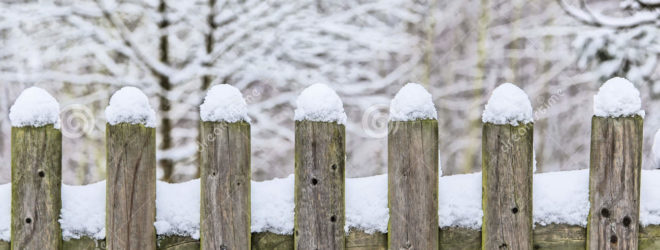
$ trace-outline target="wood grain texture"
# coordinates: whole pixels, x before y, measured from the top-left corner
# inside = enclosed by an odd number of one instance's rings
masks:
[[[346,250],[383,250],[387,249],[387,234],[383,233],[376,232],[372,233],[367,233],[363,231],[351,229],[346,237]]]
[[[62,234],[58,220],[60,215],[61,206],[62,156],[62,133],[52,125],[47,125],[40,127],[12,127],[11,133],[11,164],[12,186],[11,219],[11,249],[19,250],[26,249],[62,249]]]
[[[440,229],[439,245],[439,249],[444,250],[476,250],[481,249],[481,231],[467,228],[453,227],[446,227]]]
[[[533,123],[516,126],[510,125],[497,125],[486,122],[483,126],[482,149],[482,205],[484,214],[482,228],[482,249],[532,249],[532,229],[533,225],[532,216],[533,140]]]
[[[344,230],[345,214],[345,125],[329,122],[295,121],[295,200],[294,245],[295,249],[345,249],[345,234]]]
[[[190,237],[180,236],[158,236],[158,250],[200,250],[200,241],[194,239]],[[244,249],[242,248],[223,248],[226,249]],[[223,249],[222,247],[217,249]],[[244,248],[247,249],[249,248]]]
[[[200,131],[202,140],[200,152],[201,206],[201,243],[202,249],[235,249],[250,248],[250,237],[251,233],[250,226],[250,188],[251,172],[250,157],[251,153],[250,142],[250,124],[246,122],[227,123],[223,122],[202,122]]]
[[[258,233],[253,233],[251,238],[252,244],[252,250],[294,250],[294,239],[293,235],[287,235],[277,234],[269,232],[262,232]]]
[[[10,243],[8,242],[0,241],[0,250],[10,250]]]
[[[640,227],[639,248],[644,250],[647,249],[660,249],[660,225],[649,225],[645,227]]]
[[[643,131],[643,120],[640,116],[611,118],[593,116],[592,122],[590,165],[590,178],[589,187],[590,209],[588,222],[587,249],[637,249],[639,238],[639,218],[641,163]]]
[[[82,237],[79,239],[73,239],[65,240],[63,243],[64,248],[62,249],[69,250],[103,250],[107,249],[105,242],[105,240],[97,240],[87,237]]]
[[[550,224],[548,225],[536,225],[534,229],[534,234],[533,238],[534,244],[534,249],[564,250],[584,250],[586,247],[586,228],[580,226],[560,224]]]
[[[417,120],[415,121],[395,121],[389,122],[388,149],[388,205],[390,214],[388,228],[388,243],[389,249],[438,249],[439,236],[438,229],[438,178],[439,174],[438,153],[438,120]]]
[[[118,125],[106,125],[107,155],[106,225],[106,241],[108,249],[147,250],[156,248],[156,234],[154,226],[156,207],[155,201],[156,197],[156,145],[155,129],[147,127],[141,124],[130,124],[120,123]]]

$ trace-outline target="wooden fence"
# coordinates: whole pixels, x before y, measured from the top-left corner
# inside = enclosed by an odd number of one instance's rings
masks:
[[[592,121],[590,183],[590,208],[587,228],[565,225],[532,226],[533,124],[511,125],[483,124],[482,171],[483,185],[483,230],[460,228],[438,228],[438,182],[438,134],[437,120],[391,121],[388,141],[388,203],[390,215],[388,233],[369,234],[354,230],[345,234],[345,125],[330,122],[296,121],[295,128],[295,225],[292,235],[250,232],[250,123],[201,122],[201,140],[208,140],[207,148],[200,151],[201,185],[201,240],[176,236],[157,236],[154,228],[156,179],[155,129],[139,124],[124,124],[108,125],[106,131],[107,148],[106,239],[98,241],[86,238],[63,241],[58,221],[61,207],[61,132],[50,125],[39,127],[13,127],[12,132],[12,168],[11,243],[0,242],[1,249],[222,249],[529,249],[660,249],[660,226],[641,227],[639,221],[642,130],[643,118],[635,116],[615,118],[594,117]]]

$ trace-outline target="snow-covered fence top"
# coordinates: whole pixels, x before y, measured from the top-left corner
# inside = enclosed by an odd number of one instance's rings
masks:
[[[24,249],[48,247],[70,249],[128,248],[143,249],[189,249],[210,248],[293,249],[295,244],[303,249],[318,245],[330,249],[372,249],[401,248],[429,249],[439,245],[445,249],[540,248],[583,249],[587,246],[619,244],[641,249],[657,249],[660,245],[660,171],[641,171],[642,116],[633,90],[611,91],[611,86],[626,87],[626,82],[616,79],[605,84],[595,99],[607,95],[620,104],[596,104],[606,115],[596,114],[593,118],[591,166],[589,170],[533,174],[533,122],[528,98],[522,90],[511,84],[504,84],[495,90],[484,111],[483,172],[467,175],[441,176],[438,159],[438,118],[430,95],[421,85],[407,84],[392,101],[388,140],[388,174],[362,178],[345,178],[345,117],[340,98],[326,85],[313,85],[301,93],[296,113],[296,172],[287,178],[261,182],[250,181],[250,126],[245,103],[237,89],[229,86],[218,86],[212,89],[201,107],[200,179],[178,184],[157,182],[153,114],[146,98],[137,88],[119,90],[108,108],[107,181],[85,186],[61,185],[61,136],[50,111],[22,107],[30,98],[17,101],[15,110],[28,110],[12,130],[12,184],[0,185],[0,249]],[[122,101],[129,100],[136,109],[129,109]]]

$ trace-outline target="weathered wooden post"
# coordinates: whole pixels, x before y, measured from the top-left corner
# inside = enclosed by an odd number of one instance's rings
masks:
[[[215,86],[209,91],[203,103],[200,107],[201,121],[199,151],[200,155],[201,203],[200,225],[201,233],[201,249],[250,249],[251,240],[250,219],[251,152],[250,143],[250,120],[247,114],[247,105],[239,90],[232,86],[223,84]]]
[[[62,236],[60,225],[58,221],[61,209],[62,135],[59,129],[59,103],[43,89],[32,87],[22,92],[10,110],[10,119],[12,124],[11,145],[12,200],[11,205],[11,249],[62,249]]]
[[[604,83],[594,98],[594,116],[592,120],[589,193],[590,201],[590,210],[587,229],[587,249],[638,249],[639,231],[640,180],[643,131],[643,112],[641,108],[641,101],[638,90],[628,80],[621,78],[613,78]]]
[[[124,87],[113,95],[105,112],[108,123],[106,127],[107,153],[106,232],[106,243],[108,249],[156,249],[156,234],[154,226],[156,206],[156,160],[155,113],[149,105],[148,99],[139,89],[132,87]]]
[[[495,89],[485,108],[483,115],[482,162],[483,194],[482,249],[532,249],[532,230],[533,226],[532,213],[533,145],[533,131],[532,108],[528,97],[521,89],[510,83],[505,83]]]
[[[388,125],[389,134],[388,139],[388,200],[389,208],[388,243],[389,249],[438,249],[439,240],[438,205],[438,184],[439,172],[437,112],[432,101],[432,96],[419,84],[409,83],[402,88],[393,99],[390,106],[390,121]]]
[[[346,117],[341,100],[333,90],[322,84],[315,84],[304,90],[298,98],[295,113],[295,201],[294,249],[345,249],[345,231],[344,233],[345,213],[345,125]]]

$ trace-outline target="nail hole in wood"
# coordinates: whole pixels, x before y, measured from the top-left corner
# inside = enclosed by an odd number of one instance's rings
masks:
[[[535,249],[539,249],[542,247],[540,245],[536,244],[534,244],[533,247]]]
[[[295,230],[295,235],[299,235],[299,231],[297,230]]]
[[[517,207],[515,207],[511,210],[513,214],[517,214],[519,210]]]
[[[315,178],[311,178],[313,179],[311,181],[312,185],[316,185],[318,182],[319,181]]]
[[[629,216],[625,216],[623,219],[623,221],[622,221],[624,226],[627,227],[629,227],[631,223],[631,218]]]
[[[239,182],[237,182],[237,186],[240,186],[242,184]]]
[[[337,165],[336,164],[332,164],[331,168],[333,169],[331,170],[336,170],[337,169]]]
[[[212,176],[216,176],[216,172],[212,172],[211,176],[212,174]]]
[[[601,215],[605,218],[609,218],[610,214],[609,210],[605,208],[601,209]]]
[[[613,244],[616,244],[618,241],[618,239],[616,235],[612,235],[610,238],[610,242]]]
[[[28,217],[28,218],[25,219],[25,221],[28,225],[29,224],[32,222],[32,219]]]
[[[505,249],[509,246],[505,243],[504,243],[500,245],[499,248],[500,249]]]
[[[42,178],[46,176],[45,175],[44,171],[40,170],[39,172],[38,170],[38,176]]]
[[[330,222],[336,222],[336,216],[332,215],[334,216],[331,216],[330,220],[332,221]]]

